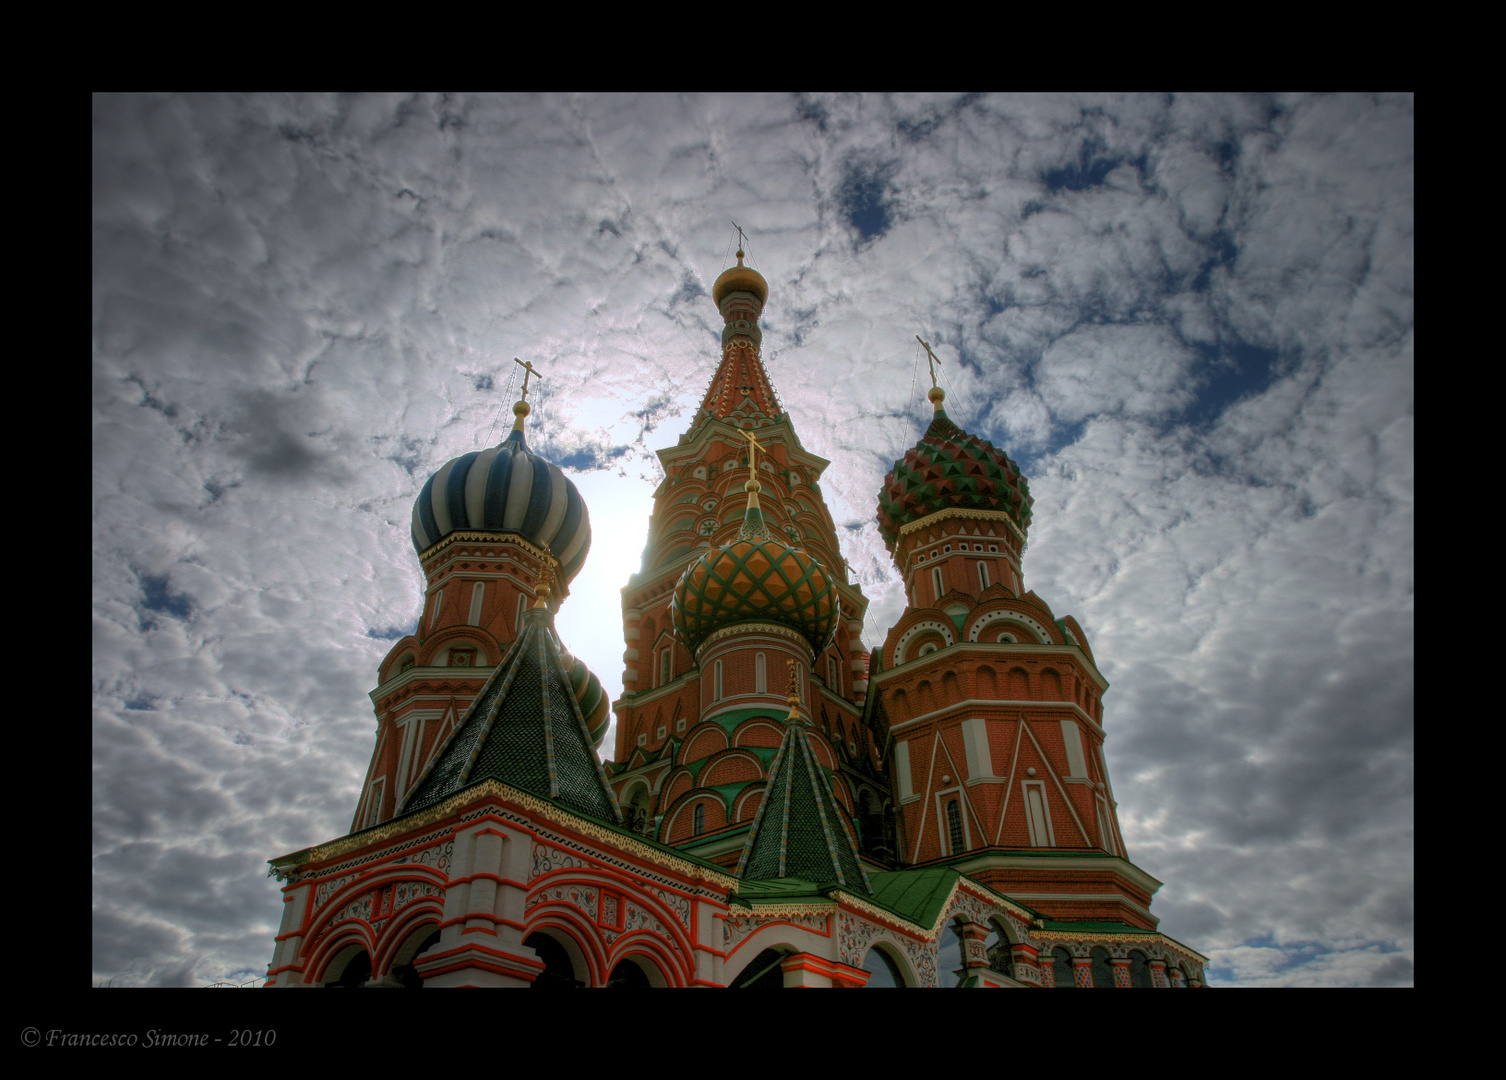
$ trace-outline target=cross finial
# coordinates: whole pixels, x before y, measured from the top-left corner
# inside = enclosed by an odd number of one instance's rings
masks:
[[[928,367],[933,388],[937,385],[936,373],[935,366],[941,363],[940,359],[935,356],[931,346],[916,334],[916,339],[924,348],[928,357]]]
[[[530,376],[540,378],[542,381],[543,376],[533,367],[531,361],[526,363],[515,357],[513,361],[525,369],[525,375],[521,395],[525,402],[528,389],[528,381]]]
[[[750,478],[756,478],[756,455],[758,450],[765,449],[757,440],[755,435],[751,429],[739,429],[741,434],[748,440],[750,455]]]
[[[737,253],[738,264],[741,265],[744,255],[743,247],[744,249],[746,235],[738,224],[733,220],[733,224],[739,236],[739,249]]]

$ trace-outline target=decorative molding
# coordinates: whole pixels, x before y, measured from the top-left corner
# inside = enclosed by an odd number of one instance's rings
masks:
[[[953,507],[941,510],[901,526],[898,535],[903,538],[930,525],[934,525],[945,519],[958,518],[1005,522],[1018,538],[1023,552],[1027,542],[1024,533],[1008,512]]]
[[[813,659],[815,655],[808,641],[798,632],[786,626],[759,621],[747,621],[724,627],[713,632],[702,642],[695,654],[698,665],[713,643],[731,636],[753,633],[764,633],[788,639],[801,645],[807,655]]]

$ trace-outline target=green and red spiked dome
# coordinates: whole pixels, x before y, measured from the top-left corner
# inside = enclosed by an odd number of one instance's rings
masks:
[[[778,623],[797,631],[818,654],[830,643],[838,623],[837,597],[831,577],[818,560],[785,542],[766,526],[757,499],[760,484],[755,478],[746,484],[750,498],[745,520],[738,536],[729,543],[711,549],[689,565],[675,589],[672,608],[676,634],[693,655],[715,630],[738,623],[754,621]]]
[[[880,494],[877,517],[881,534],[892,554],[903,526],[946,509],[984,510],[1007,513],[1023,533],[1029,528],[1032,501],[1027,482],[1016,463],[990,443],[963,431],[947,417],[940,404],[945,394],[934,386],[929,395],[935,406],[935,416],[924,436],[887,474]]]

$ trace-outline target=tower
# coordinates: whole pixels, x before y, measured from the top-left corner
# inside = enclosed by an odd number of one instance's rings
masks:
[[[626,647],[623,698],[616,705],[618,719],[613,786],[639,831],[728,867],[735,867],[767,782],[767,770],[780,743],[784,672],[793,664],[800,704],[811,720],[811,743],[823,766],[831,771],[841,813],[868,853],[887,857],[891,844],[886,825],[887,786],[879,767],[878,746],[863,723],[867,659],[860,637],[868,600],[848,576],[819,480],[829,462],[804,449],[762,363],[759,318],[768,296],[767,282],[737,251],[737,264],[719,275],[711,292],[724,321],[720,359],[689,430],[659,456],[666,477],[657,489],[642,565],[622,592]]]
[[[1028,483],[1005,453],[953,424],[943,408],[945,392],[935,384],[928,393],[935,414],[923,437],[886,475],[878,506],[879,527],[904,582],[907,607],[886,636],[872,704],[882,715],[907,865],[944,861],[967,875],[1059,919],[1107,920],[1154,930],[1149,898],[1161,884],[1126,859],[1103,752],[1102,695],[1106,688],[1082,629],[1071,616],[1056,618],[1047,603],[1023,585],[1022,559],[1032,514]]]
[[[760,321],[769,286],[740,251],[711,291],[725,324],[715,373],[686,434],[665,451],[642,565],[621,591],[625,666],[613,761],[597,761],[610,709],[600,683],[558,638],[552,616],[590,550],[590,517],[572,481],[526,445],[528,367],[513,429],[500,445],[449,460],[417,492],[410,535],[426,580],[421,622],[384,657],[372,699],[377,719],[373,753],[350,833],[269,861],[285,902],[267,985],[335,988],[514,987],[1168,987],[1200,985],[1205,958],[1158,931],[1148,905],[1158,883],[1126,858],[1102,751],[1104,682],[1080,627],[1024,588],[1021,563],[1032,509],[1027,482],[1007,455],[951,422],[933,375],[931,425],[884,480],[877,516],[904,583],[908,607],[871,656],[860,639],[868,599],[849,577],[819,483],[828,462],[804,449],[762,363]]]

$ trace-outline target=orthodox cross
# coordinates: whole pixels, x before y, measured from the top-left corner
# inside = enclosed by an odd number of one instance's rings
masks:
[[[764,449],[752,431],[748,429],[739,429],[741,434],[749,441],[750,461],[750,476],[756,476],[756,454],[759,449]]]
[[[735,221],[733,223],[734,227],[737,231],[739,238],[739,250],[745,247],[745,233]]]
[[[525,374],[523,386],[521,394],[522,399],[526,401],[526,396],[528,388],[528,380],[530,376],[537,377],[542,380],[543,376],[532,366],[531,361],[526,363],[515,357],[513,361],[525,369]]]
[[[928,367],[933,387],[937,385],[935,366],[941,363],[940,359],[935,356],[931,346],[916,334],[916,339],[926,350],[928,357]]]

